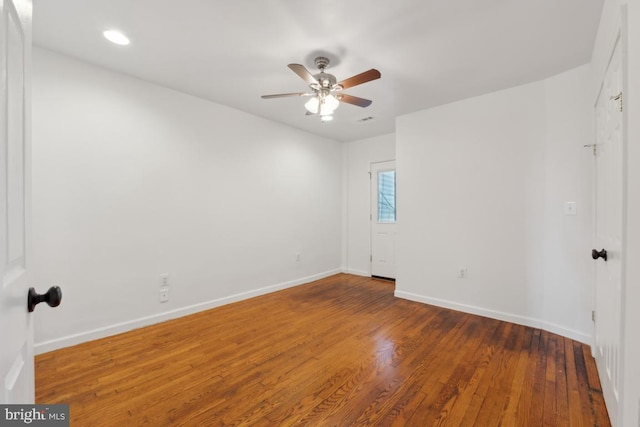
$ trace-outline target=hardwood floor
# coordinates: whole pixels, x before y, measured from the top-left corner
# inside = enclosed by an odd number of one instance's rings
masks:
[[[544,331],[394,298],[393,283],[341,274],[323,280],[203,312],[194,315],[37,356],[36,361],[36,402],[49,404],[70,403],[71,426],[296,426],[500,426],[610,426],[594,362],[586,345]]]

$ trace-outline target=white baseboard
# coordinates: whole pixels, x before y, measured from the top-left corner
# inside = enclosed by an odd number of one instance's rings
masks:
[[[322,279],[342,272],[340,268],[286,282],[232,295],[225,297],[167,311],[111,325],[34,344],[34,354],[40,354],[59,349],[129,331],[154,324],[181,317],[224,305],[307,283]]]
[[[591,346],[593,345],[594,341],[593,337],[589,334],[569,328],[550,322],[543,321],[541,329],[545,330],[552,333],[566,337],[571,339],[585,344]]]
[[[481,316],[526,326],[545,330],[574,340],[588,345],[592,345],[592,337],[588,334],[539,319],[519,315],[455,302],[425,296],[403,291],[396,290],[394,294],[396,297],[427,304]]]
[[[342,271],[343,273],[348,274],[366,277],[371,277],[371,276],[370,272],[361,270],[345,268],[343,268]]]

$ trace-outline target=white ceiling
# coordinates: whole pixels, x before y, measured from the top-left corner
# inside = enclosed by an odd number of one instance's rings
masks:
[[[34,44],[108,68],[336,140],[348,141],[394,132],[396,116],[544,78],[589,62],[603,0],[183,0],[34,0]],[[263,94],[307,91],[306,83],[286,67],[290,63],[301,63],[315,74],[313,60],[320,53],[333,61],[327,71],[341,80],[372,68],[378,69],[382,75],[380,79],[344,91],[374,101],[367,109],[343,103],[336,111],[334,122],[321,123],[317,116],[305,116],[304,98],[260,99]],[[121,29],[133,42],[127,47],[114,45],[104,39],[101,32],[113,28]],[[358,120],[370,116],[375,119],[363,122]]]

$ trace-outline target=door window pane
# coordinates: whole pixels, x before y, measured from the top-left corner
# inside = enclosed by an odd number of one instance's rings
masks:
[[[396,200],[395,191],[396,187],[395,182],[395,170],[388,171],[382,171],[378,172],[378,222],[391,223],[396,222]]]

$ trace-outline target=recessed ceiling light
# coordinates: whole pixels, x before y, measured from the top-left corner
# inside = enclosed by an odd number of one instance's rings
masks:
[[[104,37],[113,43],[120,45],[126,45],[130,44],[130,40],[123,34],[120,32],[116,30],[108,30],[103,32]]]

